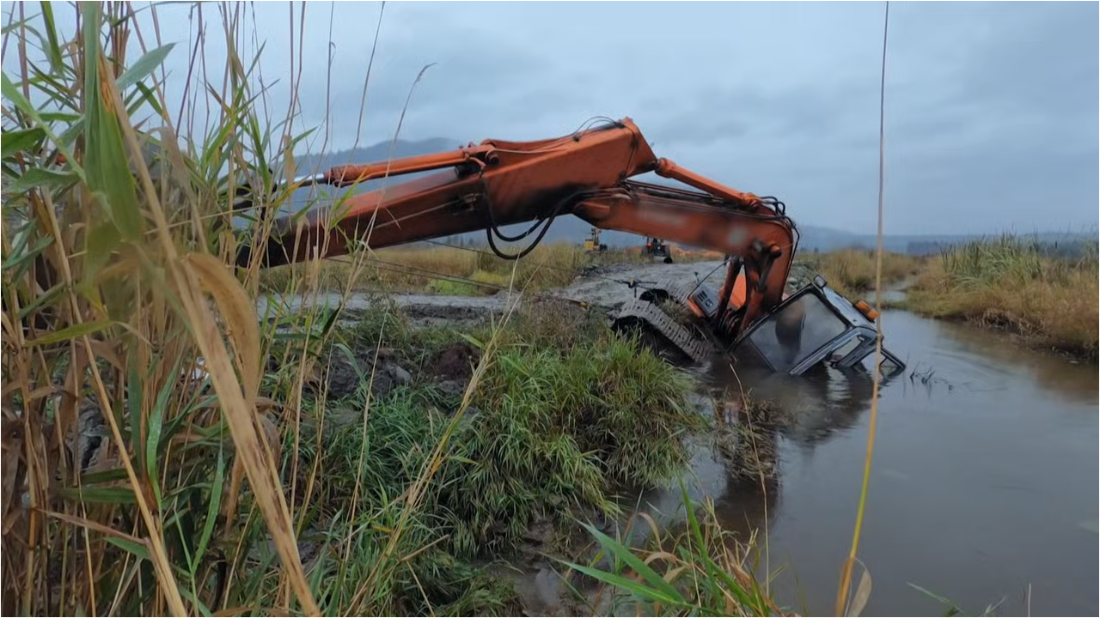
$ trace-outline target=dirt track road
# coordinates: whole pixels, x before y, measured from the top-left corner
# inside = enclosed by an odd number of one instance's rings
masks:
[[[633,280],[642,286],[655,283],[663,279],[696,281],[703,278],[714,285],[720,285],[724,271],[720,268],[721,261],[663,264],[628,264],[606,267],[579,277],[569,286],[545,293],[555,296],[606,307],[612,309],[633,298],[634,292],[625,282]],[[474,322],[502,313],[520,298],[519,293],[502,291],[492,296],[475,297],[416,294],[396,294],[386,297],[404,310],[415,323],[425,325],[437,323]],[[337,308],[341,297],[333,292],[303,298],[299,295],[270,295],[259,299],[257,309],[261,317],[267,313],[269,305],[281,305],[290,313],[299,312],[304,306]],[[354,294],[344,303],[343,314],[350,322],[369,309],[377,299],[365,294]]]

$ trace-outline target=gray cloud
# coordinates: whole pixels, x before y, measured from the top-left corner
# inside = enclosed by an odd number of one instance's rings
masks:
[[[593,115],[635,118],[659,154],[737,188],[781,196],[799,222],[871,233],[875,227],[879,80],[883,5],[876,3],[642,3],[393,3],[386,5],[366,106],[362,144],[391,138],[414,78],[425,64],[435,63],[415,89],[401,133],[410,140],[444,136],[456,143],[491,138],[536,139],[565,134]],[[1098,202],[1098,6],[1094,3],[904,3],[892,5],[887,94],[887,231],[899,233],[939,233],[1096,227],[1092,209]],[[355,141],[362,89],[380,6],[374,2],[307,5],[299,128],[320,124],[325,116],[330,9],[335,11],[332,24],[331,149],[347,148]],[[256,37],[265,41],[264,76],[272,109],[285,109],[289,91],[288,5],[259,3],[254,8]],[[183,7],[160,7],[162,36],[181,45],[170,61],[169,92],[181,93],[187,69],[185,50],[196,18]],[[224,54],[224,42],[210,32],[209,60]],[[254,52],[250,27],[243,45],[244,56]]]

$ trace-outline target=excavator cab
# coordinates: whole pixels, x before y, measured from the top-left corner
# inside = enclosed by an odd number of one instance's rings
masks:
[[[739,356],[754,356],[773,370],[799,376],[823,362],[841,369],[872,368],[865,361],[873,362],[877,332],[875,325],[879,315],[862,300],[854,304],[828,286],[824,278],[818,275],[812,283],[793,293],[764,318],[758,321],[739,337],[735,345]],[[884,347],[880,367],[884,377],[891,377],[905,369],[905,363]]]
[[[699,363],[706,362],[713,348],[706,340],[732,353],[739,361],[764,366],[775,372],[798,376],[825,364],[844,370],[870,370],[875,351],[877,313],[864,301],[852,302],[828,286],[826,280],[819,275],[812,282],[786,296],[783,301],[737,336],[723,334],[724,330],[706,329],[699,326],[714,324],[721,310],[721,292],[709,284],[669,280],[660,282],[621,309],[616,324],[635,326],[643,321],[646,329],[660,335],[660,341]],[[884,347],[880,367],[883,378],[890,378],[905,370],[905,363]],[[693,317],[688,323],[673,319],[659,307],[666,300],[673,300],[688,308]],[[734,315],[745,299],[744,277],[738,277],[732,289],[730,305]]]

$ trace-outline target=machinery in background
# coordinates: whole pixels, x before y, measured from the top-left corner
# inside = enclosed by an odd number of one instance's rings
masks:
[[[597,227],[592,227],[590,233],[589,237],[586,238],[584,242],[584,247],[586,251],[595,252],[602,252],[608,250],[608,245],[600,243],[600,236],[601,230]]]
[[[661,259],[666,264],[673,262],[669,247],[661,238],[653,237],[646,237],[645,255],[651,258]]]

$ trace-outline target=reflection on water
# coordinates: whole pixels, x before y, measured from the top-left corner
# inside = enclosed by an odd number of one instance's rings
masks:
[[[909,371],[882,386],[873,474],[860,553],[872,574],[875,590],[865,614],[926,614],[944,609],[909,584],[933,590],[975,612],[1000,601],[1000,614],[1026,612],[1028,585],[1032,614],[1097,613],[1097,583],[1098,421],[1096,368],[1025,350],[1000,334],[896,312],[884,315],[884,330],[891,348],[905,355]],[[799,378],[756,372],[749,368],[716,363],[708,379],[717,393],[770,401],[781,407],[783,423],[774,435],[779,455],[779,481],[769,490],[731,485],[722,466],[701,454],[697,460],[695,493],[713,495],[724,524],[738,530],[768,530],[770,568],[786,567],[777,584],[784,600],[815,613],[831,613],[839,567],[847,553],[862,475],[872,384],[870,378],[827,369]],[[661,510],[673,509],[678,496],[673,493],[652,499]]]

